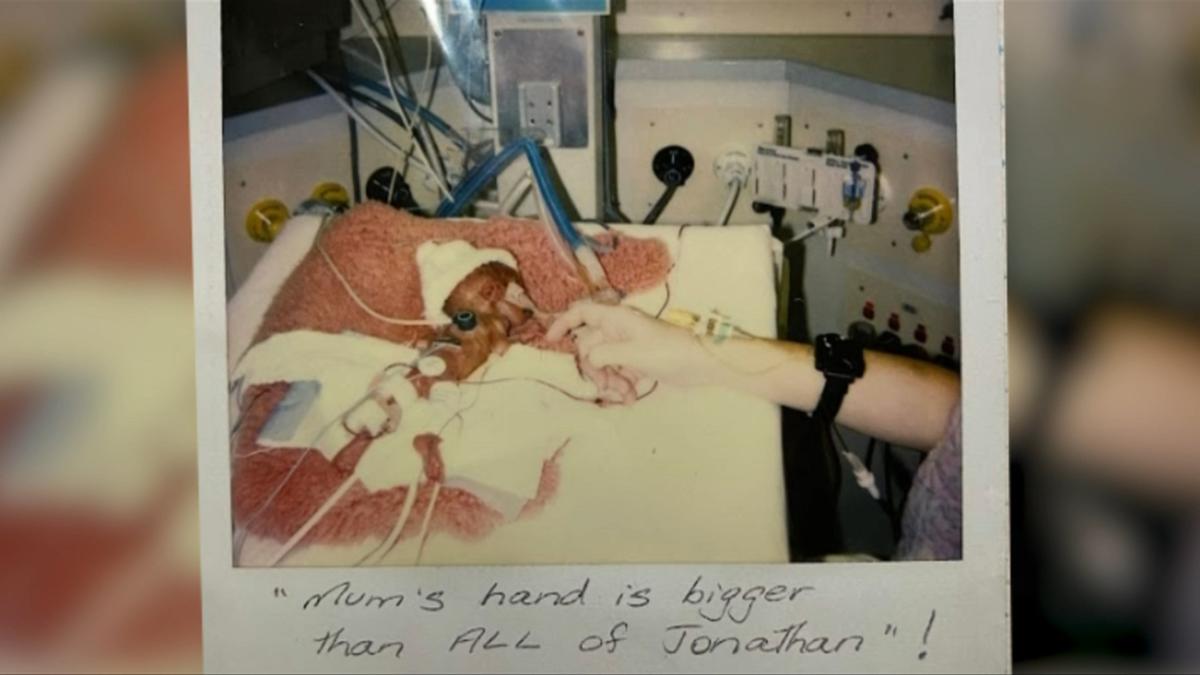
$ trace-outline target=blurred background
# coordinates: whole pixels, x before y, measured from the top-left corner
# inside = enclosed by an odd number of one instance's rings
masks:
[[[196,502],[185,31],[182,2],[6,2],[0,3],[0,444],[0,671],[192,672],[200,668],[200,605]],[[1200,183],[1200,3],[1188,2],[1011,2],[1006,7],[1009,265],[1011,290],[1014,646],[1017,670],[1032,672],[1184,669],[1200,665],[1200,410],[1200,234],[1194,204]]]

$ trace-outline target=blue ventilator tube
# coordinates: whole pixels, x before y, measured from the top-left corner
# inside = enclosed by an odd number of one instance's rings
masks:
[[[604,248],[601,244],[582,235],[573,224],[558,196],[541,153],[541,146],[526,137],[512,143],[467,174],[451,194],[439,206],[435,213],[436,217],[453,217],[461,214],[485,186],[519,155],[523,153],[529,162],[536,186],[542,196],[555,230],[573,253],[593,284],[602,290],[611,290],[595,252]]]
[[[401,93],[397,92],[396,95],[402,106],[409,111],[416,112],[419,116],[433,127],[445,135],[457,146],[464,149],[468,148],[469,144],[465,137],[439,116]],[[390,100],[391,94],[386,85],[371,79],[351,74],[348,79],[354,86],[366,89]]]

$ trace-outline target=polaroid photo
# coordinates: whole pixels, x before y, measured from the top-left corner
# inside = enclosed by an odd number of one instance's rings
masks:
[[[530,0],[338,0],[244,3],[193,0],[187,4],[206,668],[217,672],[801,671],[1009,671],[1006,317],[1002,7],[999,3]]]

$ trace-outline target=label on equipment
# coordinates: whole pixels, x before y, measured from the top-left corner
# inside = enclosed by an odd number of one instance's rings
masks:
[[[870,224],[873,220],[876,179],[876,166],[859,158],[830,155],[823,152],[781,146],[761,145],[756,149],[754,190],[756,201],[777,207],[814,212],[820,215],[860,224]]]

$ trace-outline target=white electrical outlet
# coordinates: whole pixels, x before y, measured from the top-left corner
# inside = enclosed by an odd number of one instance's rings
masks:
[[[542,142],[549,147],[558,147],[561,143],[561,117],[559,101],[559,82],[520,82],[519,87],[519,105],[521,113],[521,124],[522,136],[533,138]]]

